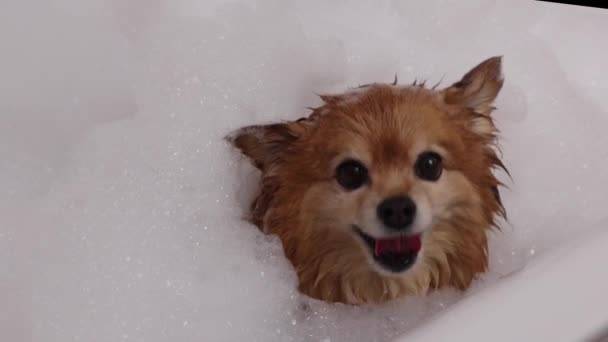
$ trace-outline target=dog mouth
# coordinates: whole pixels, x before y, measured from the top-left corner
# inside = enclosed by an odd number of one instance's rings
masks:
[[[396,273],[402,272],[410,268],[415,262],[421,247],[421,238],[420,234],[412,235],[402,235],[385,238],[375,238],[362,232],[358,227],[354,227],[355,232],[359,235],[368,247],[372,255],[375,262],[385,269],[391,272]]]

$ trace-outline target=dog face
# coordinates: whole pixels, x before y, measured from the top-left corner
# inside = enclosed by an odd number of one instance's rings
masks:
[[[230,141],[253,161],[262,174],[260,191],[251,208],[251,220],[265,231],[278,235],[299,276],[300,288],[304,293],[323,300],[356,303],[379,302],[410,293],[425,293],[428,289],[446,286],[466,288],[476,274],[485,270],[487,265],[486,231],[493,225],[495,214],[504,214],[492,168],[502,165],[492,147],[495,142],[495,128],[491,118],[492,104],[502,86],[501,58],[495,57],[481,63],[450,87],[439,90],[421,85],[372,84],[338,95],[322,96],[324,103],[307,118],[292,122],[242,128],[229,137]]]

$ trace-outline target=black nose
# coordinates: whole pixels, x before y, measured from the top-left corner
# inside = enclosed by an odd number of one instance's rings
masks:
[[[377,216],[386,227],[398,230],[405,230],[413,222],[416,212],[416,205],[410,197],[404,196],[398,196],[392,197],[386,199],[379,204],[377,208]]]

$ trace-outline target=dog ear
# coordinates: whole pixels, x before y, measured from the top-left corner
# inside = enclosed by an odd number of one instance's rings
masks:
[[[494,109],[493,103],[501,89],[504,81],[502,74],[502,57],[492,57],[482,62],[466,74],[462,79],[443,90],[444,100],[446,103],[460,105],[470,109],[474,112],[471,123],[471,130],[476,133],[482,135],[493,135],[495,128],[490,115]]]
[[[461,105],[470,109],[477,114],[482,115],[481,119],[489,119],[490,113],[494,110],[493,103],[503,85],[504,80],[502,74],[502,56],[496,56],[488,59],[482,62],[465,74],[463,78],[449,87],[443,90],[444,101],[449,104],[456,104]],[[483,131],[485,124],[477,128],[483,130],[477,133],[488,133]]]
[[[270,165],[276,162],[285,148],[298,139],[301,133],[297,123],[275,123],[277,124],[247,126],[239,129],[226,137],[226,140],[241,151],[246,156],[251,159],[252,163],[260,170],[264,170]]]

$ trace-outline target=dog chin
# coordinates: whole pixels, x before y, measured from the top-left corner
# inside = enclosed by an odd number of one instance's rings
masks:
[[[380,237],[376,237],[366,233],[359,227],[353,224],[352,229],[355,236],[362,244],[368,256],[372,261],[373,268],[383,274],[394,276],[398,276],[403,274],[414,266],[422,250],[422,233],[418,232],[394,235],[394,234]]]

